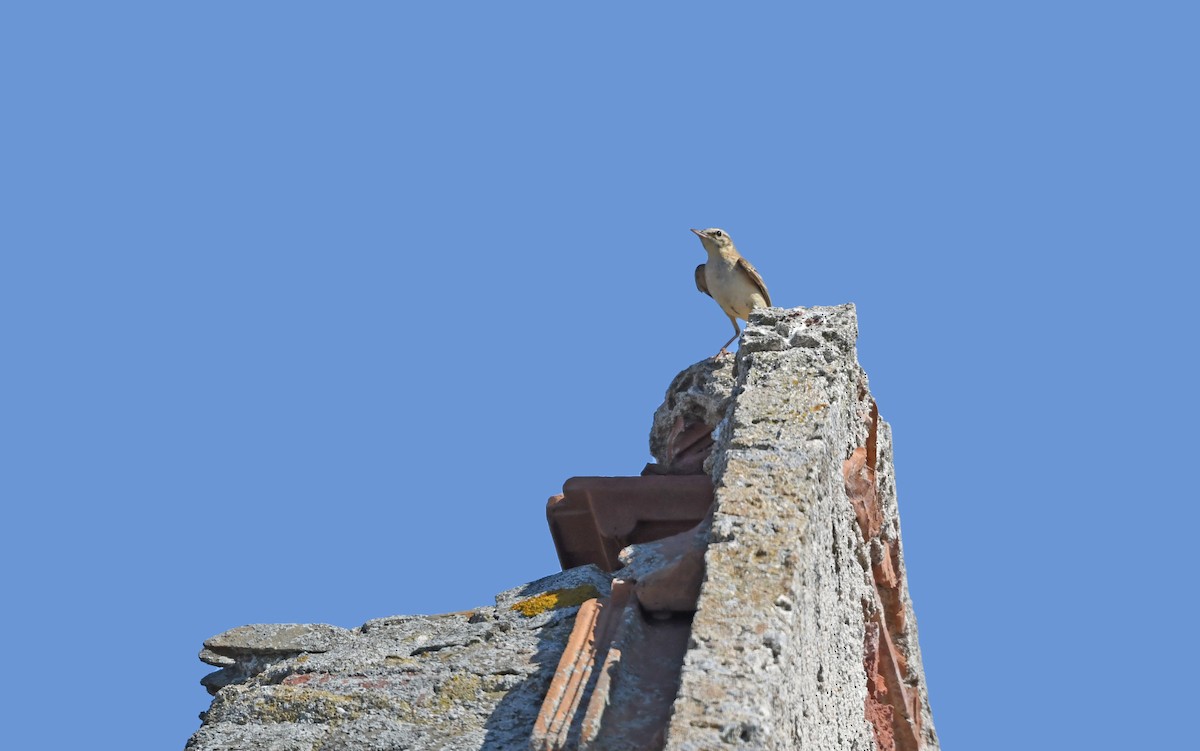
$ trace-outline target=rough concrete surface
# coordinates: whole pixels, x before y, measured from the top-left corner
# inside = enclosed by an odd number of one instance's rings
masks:
[[[713,446],[712,431],[727,411],[733,388],[733,368],[732,357],[705,359],[684,369],[670,383],[663,402],[654,413],[649,440],[650,452],[657,462],[648,465],[642,474],[701,474],[705,472],[703,465]]]
[[[253,662],[255,673],[221,688],[187,747],[189,751],[320,751],[395,749],[460,751],[526,749],[532,727],[581,601],[609,593],[610,578],[591,565],[557,574],[497,595],[496,605],[466,612],[434,616],[401,616],[372,620],[354,632],[327,626],[262,625],[238,628],[207,641],[206,650],[220,649],[240,662]]]
[[[871,553],[846,492],[842,464],[869,439],[873,406],[854,348],[858,326],[852,305],[791,310],[769,309],[753,314],[737,356],[737,383],[730,412],[719,426],[712,466],[716,493],[706,571],[666,743],[668,751],[699,751],[732,747],[751,749],[875,749],[889,739],[876,737],[866,718],[867,686],[864,651],[868,620],[878,608]],[[903,590],[907,623],[908,675],[922,699],[925,751],[937,749],[920,669],[911,604]],[[890,450],[878,451],[876,472],[884,487],[887,524],[898,539]]]

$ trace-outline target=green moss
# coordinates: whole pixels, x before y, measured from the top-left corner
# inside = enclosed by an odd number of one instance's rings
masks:
[[[595,586],[589,584],[567,589],[562,589],[549,592],[515,603],[511,609],[526,617],[532,617],[551,610],[579,605],[586,601],[601,596]]]

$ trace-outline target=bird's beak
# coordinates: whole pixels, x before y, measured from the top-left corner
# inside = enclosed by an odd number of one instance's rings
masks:
[[[700,230],[691,227],[690,231],[697,235],[699,237],[704,237],[703,232]]]

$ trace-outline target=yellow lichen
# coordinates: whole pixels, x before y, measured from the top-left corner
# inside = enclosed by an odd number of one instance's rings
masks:
[[[403,716],[397,703],[385,694],[369,691],[344,694],[302,686],[277,685],[270,687],[254,701],[253,710],[259,720],[265,722],[305,722],[335,725],[358,719],[368,712],[384,712],[393,716]]]
[[[320,723],[328,723],[346,719],[353,719],[362,713],[354,698],[348,696],[327,691],[291,686],[275,686],[270,692],[258,698],[255,702],[254,711],[261,720],[269,722],[297,722],[304,721]]]
[[[573,588],[551,591],[516,603],[510,608],[526,617],[532,617],[551,610],[579,605],[588,600],[598,597],[600,593],[594,585],[581,585]]]
[[[448,709],[452,704],[465,702],[476,698],[482,684],[481,678],[472,674],[458,674],[451,677],[437,689],[439,706],[443,709]]]

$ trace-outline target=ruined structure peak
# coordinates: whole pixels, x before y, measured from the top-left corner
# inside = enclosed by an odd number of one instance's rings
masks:
[[[350,630],[315,623],[242,626],[206,640],[200,659],[220,669],[203,680],[215,698],[187,749],[194,751],[271,748],[309,751],[386,749],[646,751],[845,749],[937,751],[902,552],[889,424],[882,420],[856,356],[857,319],[852,305],[755,311],[736,356],[696,362],[673,379],[651,425],[650,446],[655,462],[630,477],[574,477],[546,504],[550,533],[564,570],[498,594],[494,602],[459,614],[384,617]]]

